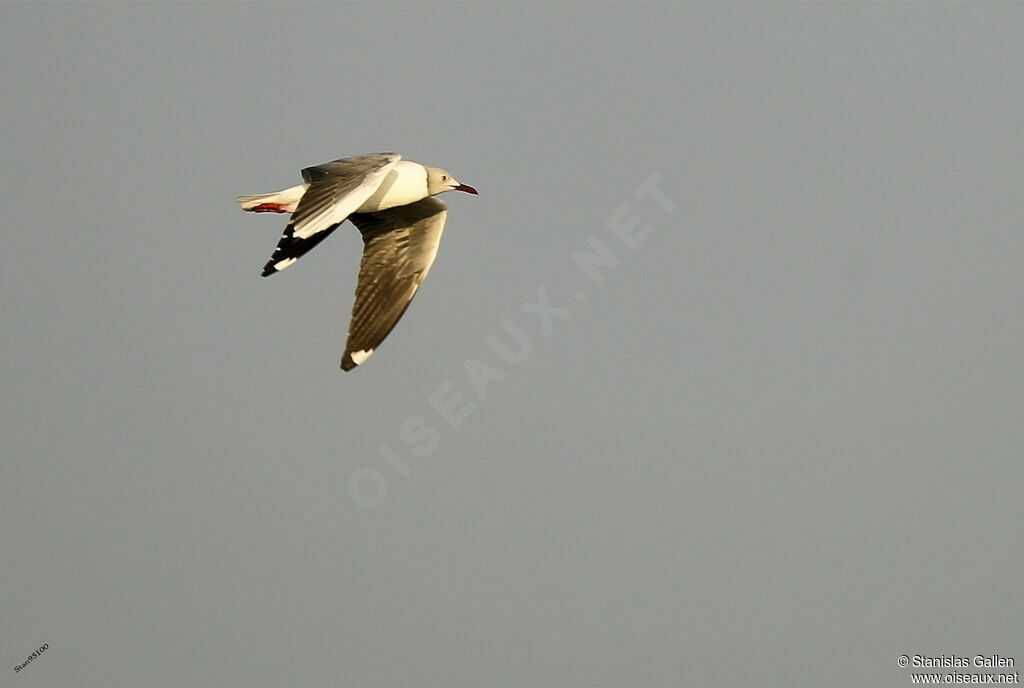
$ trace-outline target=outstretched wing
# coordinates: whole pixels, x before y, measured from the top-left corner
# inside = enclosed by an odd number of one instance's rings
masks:
[[[302,174],[305,182],[309,185],[298,204],[269,262],[264,266],[262,276],[268,276],[287,268],[324,239],[342,222],[371,196],[401,157],[393,152],[351,157],[303,169]]]
[[[407,309],[435,259],[447,215],[446,204],[432,196],[415,203],[378,212],[351,215],[349,219],[358,227],[363,236],[364,248],[345,350],[341,362],[342,370],[347,371],[363,363],[387,336]]]

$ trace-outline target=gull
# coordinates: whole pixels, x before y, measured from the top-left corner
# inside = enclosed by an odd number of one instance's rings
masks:
[[[260,213],[292,213],[272,257],[263,268],[263,277],[285,270],[327,237],[347,218],[362,234],[364,247],[341,369],[346,372],[365,362],[392,330],[410,304],[435,259],[447,214],[447,205],[435,195],[455,190],[477,195],[475,188],[461,183],[443,169],[405,160],[395,152],[348,157],[301,170],[304,183],[275,193],[237,197],[242,210]]]

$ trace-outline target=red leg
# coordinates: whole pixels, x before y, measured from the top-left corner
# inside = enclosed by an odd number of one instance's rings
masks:
[[[260,205],[256,206],[251,209],[252,212],[262,213],[267,212],[282,213],[286,212],[279,203],[261,203]]]

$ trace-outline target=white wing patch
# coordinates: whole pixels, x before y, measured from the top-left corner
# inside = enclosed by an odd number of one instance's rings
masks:
[[[359,365],[363,364],[372,354],[374,349],[369,349],[351,352],[350,357],[354,364]]]
[[[294,226],[293,237],[297,239],[306,239],[323,230],[333,226],[343,221],[360,207],[377,189],[400,158],[397,154],[393,161],[383,166],[374,172],[367,175],[359,185],[335,203],[326,207],[318,213],[306,219],[301,224]]]
[[[280,271],[286,268],[297,261],[297,258],[292,257],[285,259],[274,264],[275,270]]]

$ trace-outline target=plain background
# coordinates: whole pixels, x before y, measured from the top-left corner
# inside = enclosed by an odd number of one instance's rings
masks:
[[[93,687],[474,686],[910,685],[899,654],[1024,656],[1022,355],[1024,8],[1020,4],[232,5],[6,4],[0,7],[3,245],[3,460],[0,466],[0,685]],[[448,194],[449,222],[435,269],[398,328],[365,366],[345,375],[338,368],[361,245],[355,230],[342,230],[281,276],[258,277],[283,227],[282,217],[241,214],[233,197],[296,184],[301,167],[352,154],[388,150],[448,169],[482,195]],[[570,259],[594,235],[616,252],[621,264],[595,287]],[[503,363],[486,343],[509,319],[531,338],[532,352],[520,366]],[[654,230],[636,251],[626,250],[605,224],[624,204]],[[427,399],[447,382],[477,408],[454,430]],[[388,491],[376,509],[354,502],[348,480],[359,469],[377,471]],[[421,417],[438,435],[437,451],[417,457],[399,434],[407,418]],[[521,309],[540,289],[569,313],[544,338],[539,318]],[[463,365],[473,358],[506,374],[478,400]],[[676,209],[670,214],[633,191],[655,172]],[[12,670],[43,642],[51,648],[19,674]],[[396,452],[405,477],[377,452],[382,444]]]

